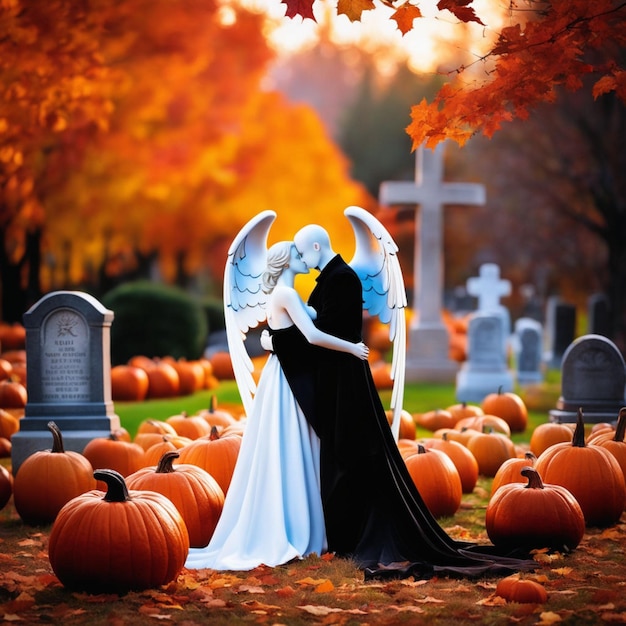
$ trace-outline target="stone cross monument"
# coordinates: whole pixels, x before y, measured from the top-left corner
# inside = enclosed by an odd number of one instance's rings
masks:
[[[414,266],[413,320],[410,325],[406,369],[406,381],[450,382],[454,380],[458,369],[457,363],[449,359],[449,335],[442,316],[444,275],[443,256],[443,206],[448,205],[484,205],[486,198],[485,187],[481,184],[444,182],[444,144],[440,143],[434,151],[421,147],[417,150],[415,181],[395,181],[382,183],[379,201],[384,205],[405,204],[418,205],[415,224],[416,238]]]

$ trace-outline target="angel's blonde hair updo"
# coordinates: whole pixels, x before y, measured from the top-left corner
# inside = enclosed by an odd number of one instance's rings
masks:
[[[262,276],[262,281],[263,291],[268,294],[272,292],[276,285],[278,280],[282,273],[289,265],[291,257],[291,249],[294,243],[290,241],[282,241],[272,245],[267,252],[267,258],[266,269]]]

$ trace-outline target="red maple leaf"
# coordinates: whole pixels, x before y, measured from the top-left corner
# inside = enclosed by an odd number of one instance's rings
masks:
[[[461,22],[469,22],[474,21],[480,24],[484,24],[480,18],[476,14],[473,8],[469,7],[473,0],[440,0],[437,5],[437,7],[440,11],[447,10],[454,14]]]
[[[292,18],[299,15],[303,18],[309,18],[316,22],[315,16],[314,18],[312,7],[314,0],[281,0],[287,7],[286,16]]]
[[[413,27],[413,23],[414,19],[422,17],[422,14],[419,7],[413,5],[409,2],[405,2],[391,15],[391,19],[395,20],[399,29],[403,35],[410,31]]]

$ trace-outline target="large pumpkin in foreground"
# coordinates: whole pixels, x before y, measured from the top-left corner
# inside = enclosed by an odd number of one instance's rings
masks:
[[[485,524],[488,536],[494,545],[529,549],[550,548],[560,550],[572,550],[581,542],[585,531],[585,521],[582,509],[572,494],[564,487],[552,484],[544,484],[536,470],[529,466],[523,466],[520,473],[529,480],[526,486],[517,482],[504,484],[498,488],[488,503]]]
[[[538,457],[535,467],[546,483],[560,485],[569,490],[579,503],[588,526],[606,526],[618,522],[624,510],[626,501],[626,483],[619,463],[609,451],[599,446],[586,445],[583,416],[583,411],[579,409],[575,431],[571,443],[561,443],[550,446]]]
[[[53,522],[61,508],[73,498],[85,492],[96,488],[96,482],[93,477],[93,468],[88,459],[77,452],[64,449],[62,434],[55,422],[51,421],[46,425],[52,434],[53,445],[51,449],[34,452],[24,460],[14,478],[13,491],[15,508],[22,520],[28,525],[48,524]]]
[[[224,494],[217,482],[210,474],[198,466],[190,464],[180,464],[174,467],[172,462],[179,457],[178,451],[169,451],[164,454],[156,466],[143,468],[127,477],[126,482],[129,489],[155,491],[165,496],[173,502],[185,521],[189,533],[190,547],[199,548],[205,547],[210,541],[222,511],[224,503]]]
[[[152,491],[128,491],[123,476],[114,470],[102,469],[94,472],[95,479],[106,482],[108,489],[106,494],[98,490],[93,490],[71,500],[60,511],[50,533],[48,550],[51,567],[63,585],[70,589],[101,593],[106,592],[124,593],[130,590],[139,590],[161,586],[175,579],[184,566],[189,550],[188,532],[180,514],[172,502],[162,495]]]

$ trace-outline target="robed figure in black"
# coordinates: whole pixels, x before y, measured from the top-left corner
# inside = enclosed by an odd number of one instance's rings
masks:
[[[350,355],[292,341],[284,341],[277,335],[272,337],[273,349],[307,418],[320,438],[321,492],[329,551],[355,560],[369,578],[408,576],[427,578],[437,574],[476,576],[488,573],[503,573],[534,568],[534,563],[523,555],[498,554],[496,547],[456,541],[449,537],[429,511],[417,490],[405,466],[372,377],[369,364]],[[316,225],[307,225],[293,237],[297,250],[308,267],[320,270],[316,284],[307,304],[318,312],[314,324],[324,332],[352,342],[361,342],[364,294],[362,281],[352,267],[333,251],[327,231]]]

